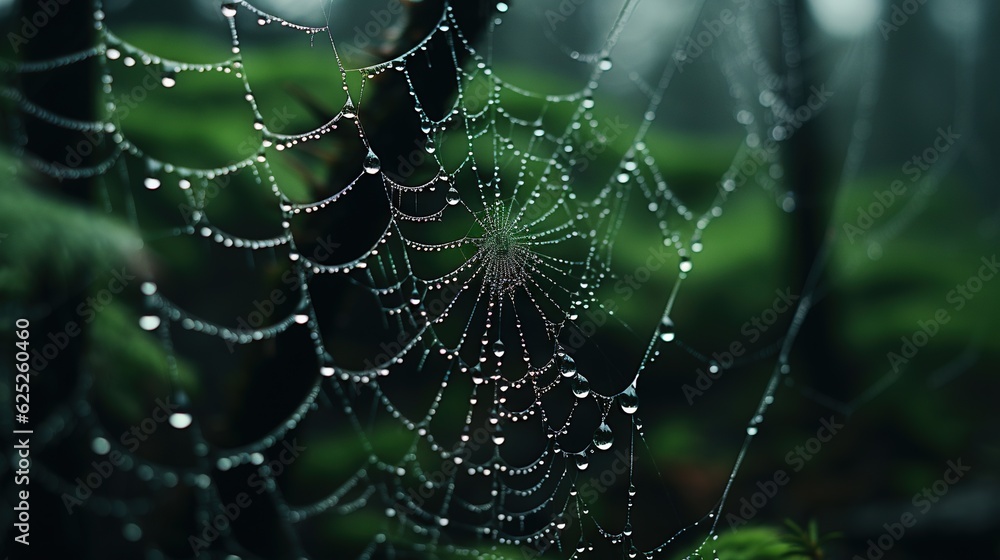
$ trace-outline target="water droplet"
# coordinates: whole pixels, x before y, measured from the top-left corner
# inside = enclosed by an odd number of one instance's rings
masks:
[[[635,496],[637,491],[635,486],[630,484],[628,491],[628,495],[631,496]]]
[[[684,273],[690,272],[692,270],[693,266],[689,257],[687,256],[682,256],[680,260],[679,267],[680,271]]]
[[[583,375],[577,374],[572,383],[572,393],[578,398],[582,399],[587,397],[590,393],[589,381]]]
[[[108,440],[102,437],[97,437],[92,440],[91,447],[92,451],[97,454],[102,455],[107,454],[110,450],[110,444]]]
[[[675,336],[675,326],[672,320],[669,316],[664,316],[661,322],[660,333],[660,337],[663,342],[670,342],[674,340]]]
[[[618,397],[619,404],[625,414],[633,414],[637,411],[638,405],[638,398],[636,389],[634,385],[629,385]]]
[[[161,78],[161,84],[166,88],[173,88],[176,84],[176,75],[172,72],[168,72],[163,74]]]
[[[507,12],[509,8],[508,6],[509,5],[504,2],[499,2],[497,5],[497,11],[501,13],[503,13]]]
[[[376,174],[380,172],[381,168],[380,161],[377,155],[372,151],[370,149],[367,155],[364,160],[364,171],[369,174]]]
[[[161,181],[156,178],[150,177],[145,179],[143,183],[145,187],[150,190],[154,190],[158,189],[161,185]]]
[[[631,523],[626,523],[626,524],[623,529],[622,534],[625,536],[631,536],[633,532],[632,528]]]
[[[601,70],[606,71],[611,69],[613,65],[612,61],[609,57],[605,57],[600,60],[598,65]]]
[[[756,427],[751,426],[746,429],[748,435],[752,436],[757,434],[758,430]]]
[[[461,199],[458,190],[453,186],[449,188],[446,194],[446,201],[449,206],[454,206],[460,203]]]
[[[113,48],[108,48],[106,51],[106,55],[109,60],[116,60],[120,58],[121,54],[120,50]]]
[[[295,323],[300,324],[306,324],[309,320],[309,316],[305,314],[295,314],[294,319]]]
[[[421,301],[419,293],[415,287],[411,293],[409,301],[411,305],[419,305]]]
[[[436,146],[433,138],[428,137],[424,145],[425,151],[429,154],[433,154],[436,150]]]
[[[628,554],[629,558],[635,558],[638,556],[638,552],[637,548],[633,545],[631,545]]]
[[[141,328],[145,330],[150,331],[154,330],[160,326],[161,320],[159,316],[153,315],[142,316],[139,320],[139,324]]]
[[[611,428],[603,421],[595,431],[593,441],[596,448],[602,451],[610,449],[613,443],[613,434]]]
[[[561,376],[569,378],[574,376],[577,372],[577,368],[574,360],[570,355],[566,355],[561,358],[559,367]]]
[[[578,469],[582,471],[587,469],[589,465],[589,460],[586,454],[579,454],[576,458],[576,465]]]
[[[503,444],[505,440],[505,436],[503,434],[502,429],[498,424],[492,435],[492,440],[494,444],[499,446]]]
[[[503,356],[505,352],[505,346],[501,340],[497,340],[493,345],[493,352],[495,356],[499,358]]]
[[[169,424],[176,429],[186,429],[192,422],[192,416],[187,413],[175,412],[169,416]]]
[[[229,18],[235,17],[237,13],[236,3],[226,3],[222,4],[221,11],[223,16]]]

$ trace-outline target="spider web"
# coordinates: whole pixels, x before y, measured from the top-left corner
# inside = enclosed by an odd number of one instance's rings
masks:
[[[474,41],[450,2],[427,34],[406,52],[372,65],[352,68],[329,25],[301,25],[242,0],[220,6],[231,33],[232,57],[207,64],[169,60],[131,44],[105,25],[99,1],[94,17],[98,43],[91,49],[49,61],[11,64],[7,70],[22,74],[48,72],[90,60],[99,61],[105,118],[94,122],[62,118],[9,89],[3,92],[25,115],[65,129],[99,134],[104,152],[98,164],[71,168],[20,153],[35,169],[61,179],[100,177],[123,182],[127,212],[150,244],[197,243],[229,265],[232,253],[249,254],[250,269],[263,270],[289,300],[238,324],[184,304],[183,289],[154,277],[142,284],[146,310],[139,322],[165,349],[174,401],[184,406],[168,420],[189,447],[182,466],[130,453],[124,468],[145,488],[137,498],[94,496],[84,507],[120,521],[125,537],[163,556],[143,520],[157,502],[148,495],[190,488],[195,535],[231,501],[225,481],[256,474],[262,481],[289,556],[325,557],[307,544],[327,519],[344,523],[367,511],[377,528],[359,556],[503,556],[518,548],[530,557],[552,547],[562,556],[583,556],[608,544],[628,557],[677,553],[679,542],[700,544],[696,556],[712,558],[729,489],[789,366],[789,354],[818,284],[829,246],[818,255],[790,325],[771,352],[774,365],[746,427],[746,435],[719,501],[704,517],[642,537],[631,528],[643,490],[636,473],[646,451],[642,411],[657,406],[657,395],[642,392],[643,379],[671,371],[662,354],[678,347],[715,371],[719,366],[685,343],[672,309],[703,245],[702,239],[737,189],[763,187],[783,211],[795,212],[795,198],[781,187],[781,155],[760,150],[765,139],[787,140],[801,124],[776,92],[791,86],[763,52],[756,9],[734,9],[738,22],[717,40],[733,53],[718,60],[743,140],[719,182],[688,196],[672,186],[647,137],[687,55],[679,49],[651,85],[632,75],[618,83],[641,90],[646,101],[617,164],[607,170],[593,164],[595,150],[614,142],[601,119],[599,94],[615,75],[617,48],[640,3],[626,0],[592,53],[560,47],[567,60],[587,69],[584,87],[566,94],[544,94],[515,84],[496,69],[492,42],[513,7],[498,2],[487,19],[485,41]],[[173,89],[195,74],[217,74],[236,83],[253,118],[253,153],[229,165],[207,168],[183,166],[148,152],[125,131],[115,74],[130,67],[149,67],[159,75],[159,88]],[[329,47],[329,71],[340,75],[345,101],[335,114],[303,132],[286,134],[268,126],[240,40],[248,26],[276,28],[282,33],[306,35],[314,48]],[[293,395],[259,421],[271,427],[248,441],[214,441],[210,416],[192,403],[184,373],[207,345],[228,351],[222,361],[213,353],[198,375],[208,377],[221,361],[276,380],[271,390]],[[354,435],[342,448],[355,450],[364,461],[342,479],[296,490],[268,465],[293,441],[331,425],[350,427]],[[618,322],[612,294],[616,281],[631,273],[617,257],[626,220],[650,223],[651,244],[666,248],[668,265],[651,282],[664,298],[650,297],[643,326]],[[328,142],[347,154],[333,164],[340,182],[321,198],[306,200],[272,162]],[[250,190],[267,193],[270,235],[240,236],[212,215],[220,179]],[[854,118],[857,131],[870,120],[876,101],[881,49],[866,40],[849,50],[829,80],[837,92],[848,71],[862,66],[864,87]],[[406,84],[406,93],[393,101],[406,107],[418,132],[391,125],[365,125],[385,108],[368,104],[387,77]],[[452,60],[449,100],[440,115],[424,105],[428,51],[443,52]],[[411,174],[393,169],[371,134],[416,134],[421,163]],[[258,557],[231,528],[206,546],[212,557]],[[163,208],[178,202],[188,220],[165,228],[141,223],[144,205]],[[635,358],[619,359],[600,333],[605,328],[626,329],[640,344]],[[601,494],[580,491],[588,473],[607,472],[616,459],[624,468],[614,487]],[[99,456],[119,447],[113,431],[81,414]],[[852,135],[841,181],[853,178],[865,153],[865,133]],[[314,367],[302,373],[281,367],[285,356],[303,352],[315,355]],[[690,37],[707,12],[697,3],[684,18],[678,37]],[[42,466],[40,478],[53,492],[67,492],[72,485]],[[763,158],[751,181],[738,181],[750,158]],[[70,429],[69,414],[46,424],[53,435]],[[343,227],[351,216],[365,215],[366,230]],[[393,432],[392,446],[378,440]],[[796,25],[780,21],[787,34]]]

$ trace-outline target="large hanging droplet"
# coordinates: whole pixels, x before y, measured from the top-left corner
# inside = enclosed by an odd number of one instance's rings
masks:
[[[505,439],[502,429],[499,425],[497,425],[492,435],[492,440],[495,445],[501,445],[504,443]]]
[[[572,383],[572,393],[578,398],[582,399],[587,397],[590,393],[589,381],[583,375],[577,374]]]
[[[176,84],[176,74],[173,72],[165,72],[161,78],[161,84],[166,88],[173,88]]]
[[[587,469],[589,465],[589,459],[585,453],[577,455],[576,460],[576,465],[578,469],[582,471]]]
[[[668,316],[664,316],[661,322],[660,331],[660,337],[663,342],[670,342],[674,340],[676,335],[675,326],[673,320]]]
[[[446,194],[446,201],[449,206],[454,206],[460,203],[461,199],[458,190],[453,186],[449,188]]]
[[[505,348],[504,344],[501,340],[497,340],[493,345],[492,349],[495,356],[499,358],[503,356],[505,352]]]
[[[622,534],[625,536],[631,536],[633,532],[633,531],[631,523],[626,523],[626,525],[624,526]]]
[[[222,4],[221,11],[223,16],[229,18],[235,17],[237,13],[236,4],[227,2]]]
[[[603,71],[607,71],[611,69],[613,65],[613,63],[610,57],[605,57],[600,60],[598,64],[599,68]]]
[[[97,437],[92,440],[91,448],[95,454],[104,455],[110,452],[111,448],[108,440],[102,437]]]
[[[380,161],[377,155],[372,151],[370,149],[367,155],[364,160],[364,169],[366,173],[371,174],[376,174],[380,172],[381,168]]]
[[[342,114],[344,118],[351,119],[355,118],[357,114],[356,109],[354,105],[352,99],[348,98],[342,110]]]
[[[611,448],[613,443],[613,434],[611,428],[603,421],[595,431],[593,441],[596,448],[602,451],[605,451]]]
[[[190,426],[193,421],[193,416],[188,412],[190,409],[190,401],[186,393],[182,390],[177,390],[171,398],[177,411],[173,412],[168,418],[168,422],[174,429],[184,429]]]
[[[570,355],[565,355],[561,358],[559,366],[561,376],[569,378],[577,374],[577,368],[574,360]]]
[[[619,395],[618,400],[620,406],[625,414],[633,414],[637,411],[638,405],[638,398],[636,389],[634,385],[630,385]]]

